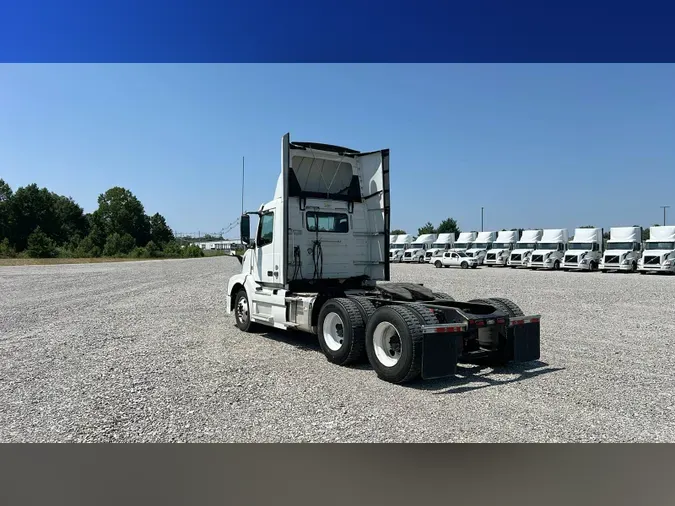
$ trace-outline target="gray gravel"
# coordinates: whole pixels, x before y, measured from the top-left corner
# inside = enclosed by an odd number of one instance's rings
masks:
[[[502,372],[463,366],[457,378],[405,386],[394,386],[379,380],[369,367],[345,368],[329,364],[320,352],[314,336],[276,332],[256,335],[240,333],[224,309],[226,281],[239,265],[235,258],[220,258],[54,266],[0,267],[0,442],[117,441],[121,442],[300,441],[380,442],[675,441],[675,352],[675,277],[590,273],[537,272],[482,268],[477,270],[437,269],[427,265],[393,265],[394,280],[420,282],[461,299],[506,295],[528,312],[542,313],[542,362]]]

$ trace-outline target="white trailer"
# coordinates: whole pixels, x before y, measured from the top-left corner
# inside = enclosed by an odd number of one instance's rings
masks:
[[[437,234],[423,234],[414,240],[409,248],[404,253],[402,260],[404,262],[424,263],[426,251],[431,248],[437,237]]]
[[[444,252],[450,249],[452,249],[455,243],[455,233],[442,233],[438,235],[435,241],[432,245],[430,249],[427,250],[425,254],[425,258],[427,262],[433,263],[433,259],[437,257],[441,257]]]
[[[346,365],[367,360],[381,379],[400,384],[420,378],[427,379],[456,375],[458,362],[501,364],[538,360],[540,353],[540,315],[526,315],[509,299],[489,298],[460,302],[445,294],[433,292],[422,285],[410,283],[390,283],[390,263],[385,248],[390,226],[389,149],[365,153],[342,147],[308,142],[291,142],[288,133],[282,139],[281,172],[273,199],[241,217],[241,239],[248,249],[239,257],[242,271],[228,280],[226,306],[241,331],[252,332],[259,326],[308,332],[317,336],[321,350],[330,363]],[[250,235],[250,214],[258,215],[258,225],[254,240]],[[258,334],[250,339],[264,338]]]
[[[409,234],[400,234],[394,243],[390,245],[389,257],[391,262],[402,262],[404,252],[412,245],[413,236]]]
[[[604,273],[614,271],[633,272],[637,271],[638,263],[642,256],[642,227],[634,226],[636,227],[610,227],[610,237],[607,242],[600,266],[600,270]]]
[[[563,270],[583,270],[594,271],[598,270],[602,259],[603,247],[603,229],[599,228],[576,228],[573,239],[568,243],[568,248],[565,254],[562,266]]]
[[[532,253],[528,267],[531,269],[539,269],[560,270],[568,243],[568,229],[545,229],[540,240],[537,244],[536,251]]]
[[[485,257],[489,249],[491,249],[498,233],[494,231],[488,231],[486,232],[479,232],[474,240],[466,251],[467,255],[477,260],[478,265],[483,265]]]
[[[532,254],[536,249],[538,241],[541,239],[543,233],[543,229],[531,229],[522,231],[520,240],[516,244],[509,257],[507,264],[510,268],[527,267]]]
[[[487,253],[484,260],[484,265],[490,266],[506,266],[510,254],[517,242],[518,238],[517,231],[512,230],[508,231],[502,231],[498,232],[497,236],[490,249]]]
[[[452,249],[455,251],[465,251],[469,249],[472,243],[477,238],[477,232],[474,231],[470,232],[461,232],[456,240]]]
[[[641,274],[645,274],[648,272],[664,272],[672,274],[675,273],[675,226],[655,226],[649,228],[649,238],[644,245],[644,252],[642,257],[638,262],[638,269]]]

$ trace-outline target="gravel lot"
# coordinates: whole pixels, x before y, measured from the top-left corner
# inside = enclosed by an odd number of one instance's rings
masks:
[[[274,332],[258,335],[240,333],[224,310],[226,279],[240,267],[235,258],[217,258],[78,265],[0,267],[0,442],[117,441],[121,442],[216,441],[261,442],[295,441],[372,442],[450,442],[675,441],[675,303],[675,277],[590,273],[536,272],[506,269],[439,270],[427,265],[393,265],[394,280],[419,282],[462,299],[499,295],[511,298],[526,311],[542,313],[542,362],[502,371],[464,367],[457,378],[398,387],[379,380],[369,367],[345,368],[328,364],[311,335]]]

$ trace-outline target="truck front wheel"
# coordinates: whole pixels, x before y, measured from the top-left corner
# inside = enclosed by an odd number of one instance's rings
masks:
[[[365,322],[360,309],[357,303],[347,298],[334,298],[327,301],[323,306],[319,314],[317,332],[321,348],[328,361],[340,365],[347,365],[361,360],[364,356],[365,338]]]
[[[256,324],[251,321],[251,312],[246,290],[242,288],[236,295],[234,310],[236,325],[239,329],[245,332],[250,332],[255,330]]]

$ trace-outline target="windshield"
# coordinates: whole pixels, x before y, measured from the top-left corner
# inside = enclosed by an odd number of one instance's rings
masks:
[[[412,246],[414,248],[424,248],[424,243],[413,243]]]
[[[606,249],[609,250],[632,250],[633,246],[633,243],[629,242],[608,242],[607,245]]]
[[[568,244],[568,249],[571,250],[591,250],[592,248],[592,243],[574,243],[572,242]]]
[[[472,248],[479,249],[488,249],[488,244],[486,243],[474,243],[473,245],[472,243]]]
[[[537,245],[537,249],[542,250],[557,250],[559,246],[559,243],[540,243]]]
[[[403,244],[393,244],[395,245],[391,245],[391,249],[404,249],[405,245]]]
[[[470,243],[455,243],[455,248],[467,248],[469,244]]]
[[[647,242],[644,249],[651,250],[675,250],[675,242]]]
[[[495,243],[492,245],[492,249],[498,248],[501,249],[507,249],[510,247],[510,243]]]
[[[431,246],[434,248],[438,248],[442,249],[446,248],[447,245],[448,247],[448,244],[444,243],[435,243]]]
[[[532,249],[532,250],[536,249],[537,246],[536,243],[524,243],[518,242],[516,245],[517,249]]]
[[[461,251],[457,252],[457,254],[461,257],[468,257],[468,256],[465,252]]]

